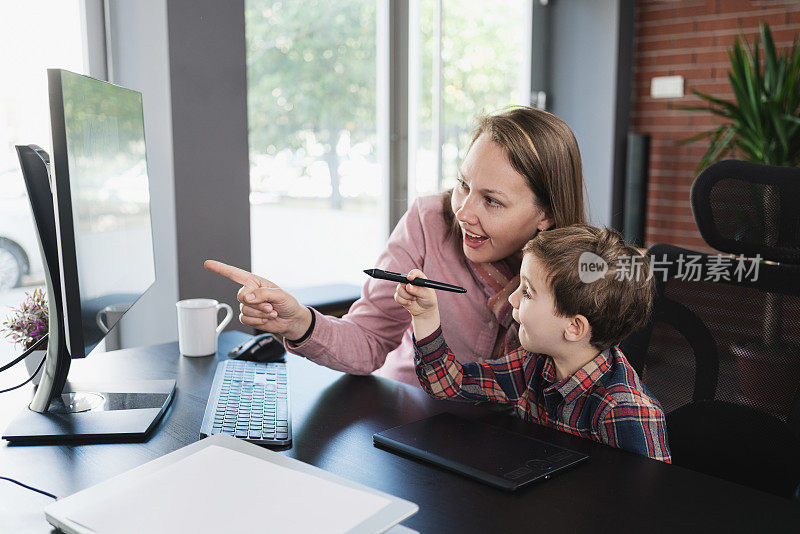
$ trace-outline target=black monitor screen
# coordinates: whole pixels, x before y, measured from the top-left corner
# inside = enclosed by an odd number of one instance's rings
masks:
[[[122,315],[155,281],[155,274],[150,207],[150,193],[146,156],[141,93],[63,70],[51,71],[51,110],[53,114],[53,135],[62,275],[67,332],[67,344],[73,357],[87,355]],[[52,90],[60,78],[60,99]],[[63,131],[58,116],[63,110]]]

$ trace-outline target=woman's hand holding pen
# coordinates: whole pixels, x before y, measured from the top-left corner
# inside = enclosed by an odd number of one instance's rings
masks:
[[[209,270],[226,277],[242,286],[237,294],[237,299],[240,303],[240,312],[239,319],[241,323],[270,333],[281,335],[287,339],[292,340],[301,338],[305,334],[311,323],[311,312],[307,307],[300,305],[293,296],[277,286],[269,280],[239,268],[213,260],[205,260],[204,267]]]
[[[440,321],[437,298],[434,290],[410,284],[398,284],[394,296],[395,301],[406,309],[412,316],[415,339],[423,339],[432,333],[439,327]],[[421,270],[413,269],[406,277],[410,280],[420,277],[427,278]]]

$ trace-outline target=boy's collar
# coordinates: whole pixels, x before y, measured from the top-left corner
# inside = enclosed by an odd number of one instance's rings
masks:
[[[612,364],[611,348],[601,352],[593,359],[569,376],[556,383],[556,372],[555,365],[552,358],[547,355],[542,371],[542,378],[551,384],[559,392],[566,403],[570,402],[588,390],[611,368]]]

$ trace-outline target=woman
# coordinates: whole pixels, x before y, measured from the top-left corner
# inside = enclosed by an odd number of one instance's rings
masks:
[[[466,287],[467,294],[439,292],[442,328],[454,353],[462,363],[496,358],[520,344],[507,297],[519,286],[520,250],[538,231],[585,222],[582,167],[578,145],[570,128],[556,116],[534,108],[516,107],[479,119],[468,152],[459,169],[458,186],[445,194],[418,198],[393,230],[385,249],[376,262],[376,268],[403,273],[420,268],[429,278]],[[353,374],[377,374],[418,386],[413,363],[412,331],[409,314],[393,300],[396,283],[370,278],[364,285],[361,297],[341,319],[325,316],[298,303],[296,299],[266,279],[215,261],[207,261],[205,267],[243,285],[238,294],[242,324],[283,336],[288,350],[322,365]]]

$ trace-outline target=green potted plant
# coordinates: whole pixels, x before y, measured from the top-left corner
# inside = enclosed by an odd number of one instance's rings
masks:
[[[30,293],[26,293],[26,298],[17,308],[11,307],[12,314],[2,323],[2,331],[6,337],[21,348],[23,352],[27,350],[48,333],[49,322],[48,305],[46,293],[43,289],[37,289]],[[31,381],[37,385],[43,371],[43,367],[37,371],[47,352],[46,344],[41,350],[35,350],[24,359],[29,375],[37,374]]]
[[[757,35],[752,49],[744,37],[736,38],[729,54],[731,68],[728,75],[735,99],[730,101],[695,91],[695,95],[707,102],[708,106],[673,106],[684,110],[709,112],[724,120],[719,126],[681,141],[683,145],[710,137],[710,143],[697,168],[698,172],[710,164],[731,156],[762,164],[794,167],[800,165],[800,44],[797,37],[785,54],[777,52],[768,24],[760,23],[760,36],[763,47],[763,63]],[[758,341],[731,344],[731,351],[736,357],[741,401],[772,412],[786,413],[795,386],[787,383],[785,388],[766,381],[771,377],[784,377],[795,380],[800,372],[800,347],[784,340],[782,334],[782,295],[767,293],[765,297],[762,333]],[[767,187],[760,191],[751,189],[762,211],[759,223],[742,224],[742,232],[749,234],[754,231],[766,245],[774,245],[777,239],[777,214],[774,189]]]

